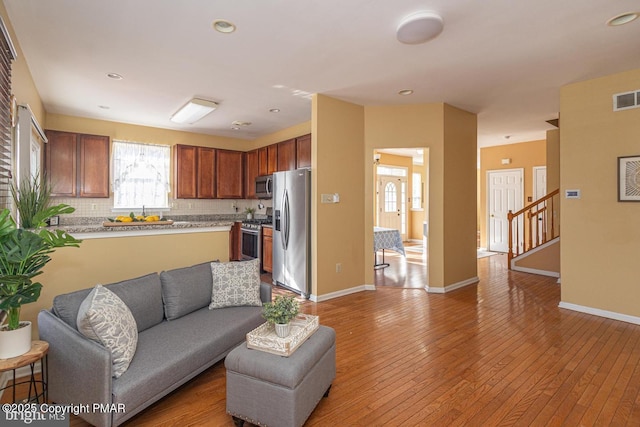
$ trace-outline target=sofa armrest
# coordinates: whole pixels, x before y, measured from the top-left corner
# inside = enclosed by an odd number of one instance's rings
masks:
[[[264,282],[260,282],[260,296],[262,303],[271,302],[272,298],[272,286],[269,284]]]
[[[40,339],[49,342],[48,363],[48,393],[50,401],[61,404],[78,404],[89,405],[89,412],[78,414],[91,424],[101,427],[110,427],[112,418],[109,412],[93,412],[93,403],[112,404],[112,364],[110,352],[104,347],[88,339],[49,311],[43,309],[38,315],[38,327]]]

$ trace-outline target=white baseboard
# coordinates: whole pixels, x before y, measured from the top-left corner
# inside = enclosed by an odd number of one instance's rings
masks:
[[[479,282],[479,277],[475,277],[471,278],[443,287],[436,287],[426,286],[424,289],[429,293],[437,293],[442,294],[453,291],[472,284]]]
[[[632,316],[600,309],[563,302],[561,301],[558,306],[561,308],[584,313],[597,316],[611,319],[625,322],[640,325],[640,317]]]
[[[11,371],[8,371],[0,374],[0,398],[2,397],[4,390],[8,383],[8,382],[13,380],[13,376]],[[28,365],[16,369],[16,381],[24,377],[30,376],[31,374],[30,366]],[[41,368],[40,363],[36,363],[34,367],[34,374],[41,373]]]
[[[362,285],[359,286],[342,290],[333,292],[326,294],[318,296],[312,294],[309,299],[314,302],[320,302],[351,294],[364,291],[375,291],[376,289],[375,285]]]
[[[561,273],[550,271],[537,269],[525,267],[521,267],[513,264],[513,259],[512,262],[512,270],[517,271],[547,276],[550,277],[554,277],[559,278]]]

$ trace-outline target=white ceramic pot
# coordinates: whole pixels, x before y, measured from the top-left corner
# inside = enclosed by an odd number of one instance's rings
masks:
[[[253,218],[253,214],[251,213],[247,213],[247,219],[250,220]]]
[[[20,325],[25,325],[15,330],[0,330],[0,359],[6,359],[16,357],[26,353],[31,349],[31,335],[32,327],[31,322],[25,321],[20,323]]]
[[[287,337],[290,333],[291,326],[289,321],[289,323],[283,324],[275,324],[275,330],[278,337],[283,338]]]

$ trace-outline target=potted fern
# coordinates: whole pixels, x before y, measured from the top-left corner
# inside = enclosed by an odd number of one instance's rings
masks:
[[[262,316],[270,323],[274,325],[276,333],[279,337],[283,338],[289,335],[290,331],[290,322],[299,314],[299,302],[294,298],[296,297],[277,295],[272,303],[264,303]]]
[[[20,309],[22,305],[37,301],[40,295],[42,283],[34,282],[33,278],[42,273],[42,269],[51,259],[50,255],[58,248],[69,246],[78,247],[81,241],[74,238],[63,230],[50,230],[42,227],[53,216],[73,212],[74,208],[64,204],[49,206],[49,197],[38,197],[33,191],[50,194],[50,187],[36,177],[33,181],[23,182],[19,189],[12,188],[12,194],[21,219],[33,228],[18,227],[8,208],[0,210],[0,313],[0,335],[0,359],[16,357],[29,351],[31,344],[31,322],[20,322]],[[36,201],[30,215],[23,208],[27,200]],[[5,316],[8,323],[3,324]]]

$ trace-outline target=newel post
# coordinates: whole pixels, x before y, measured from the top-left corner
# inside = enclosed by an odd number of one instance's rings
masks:
[[[511,260],[512,260],[514,256],[513,251],[513,238],[512,221],[514,216],[511,210],[509,210],[507,214],[508,224],[508,269],[511,269]]]

